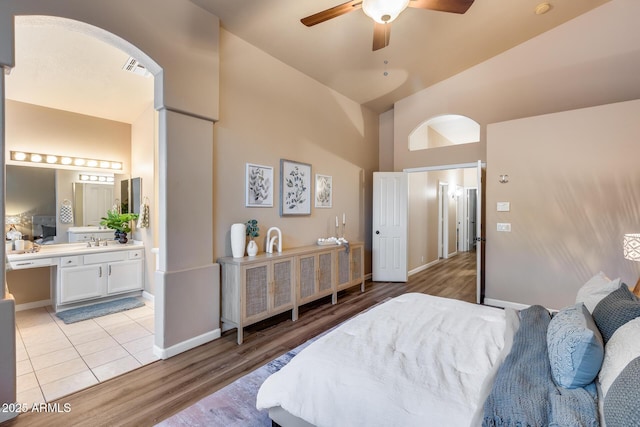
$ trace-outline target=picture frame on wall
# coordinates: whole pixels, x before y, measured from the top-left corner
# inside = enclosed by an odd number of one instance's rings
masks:
[[[332,208],[332,176],[325,175],[319,174],[315,174],[315,208]]]
[[[273,207],[273,167],[250,163],[246,163],[245,194],[245,207]]]
[[[299,215],[310,215],[311,211],[311,165],[291,160],[281,159],[280,162],[280,216]]]

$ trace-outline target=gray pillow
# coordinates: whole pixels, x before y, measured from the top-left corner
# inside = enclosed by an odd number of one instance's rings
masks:
[[[640,302],[624,283],[618,289],[611,293],[597,304],[592,313],[595,322],[602,335],[605,345],[618,328],[628,322],[640,316]]]
[[[640,378],[640,356],[630,362],[623,370],[613,383],[610,388],[604,400],[604,417],[607,427],[627,427],[640,426],[640,393],[640,387],[638,387],[638,378]]]
[[[547,331],[547,338],[548,352],[553,379],[557,385],[567,388],[584,387],[593,382],[601,368],[604,356],[604,347],[601,335],[588,310],[582,302],[575,305],[564,308],[551,319]]]

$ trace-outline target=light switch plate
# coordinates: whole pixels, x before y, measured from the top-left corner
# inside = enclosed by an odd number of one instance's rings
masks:
[[[497,202],[497,211],[500,212],[509,212],[510,210],[510,202]]]
[[[500,232],[511,232],[511,224],[509,223],[497,223],[497,231]]]

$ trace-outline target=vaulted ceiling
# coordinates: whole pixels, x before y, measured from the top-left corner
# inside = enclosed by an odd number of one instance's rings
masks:
[[[355,101],[381,113],[390,109],[396,101],[458,73],[611,0],[477,0],[463,15],[411,8],[407,9],[393,22],[389,46],[372,52],[373,22],[360,9],[308,28],[300,22],[301,18],[340,4],[342,0],[189,0],[220,18],[222,28]],[[20,17],[16,24],[16,67],[6,79],[7,98],[129,123],[136,119],[153,98],[153,80],[121,71],[128,55],[103,42],[69,28],[52,25],[46,18]],[[535,14],[536,6],[546,1],[552,6],[546,14]]]

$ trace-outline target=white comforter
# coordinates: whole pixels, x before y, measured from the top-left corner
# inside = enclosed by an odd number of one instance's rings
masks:
[[[413,293],[400,296],[355,317],[301,351],[291,362],[264,382],[257,395],[257,408],[262,409],[280,406],[288,412],[317,426],[469,426],[476,410],[484,401],[484,381],[500,362],[505,341],[505,310],[420,294]]]

